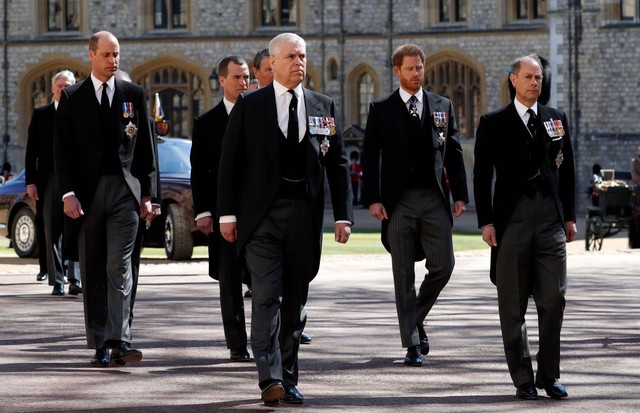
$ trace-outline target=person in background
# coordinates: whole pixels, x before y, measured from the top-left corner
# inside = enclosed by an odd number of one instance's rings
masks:
[[[640,145],[637,150],[637,155],[631,162],[630,168],[632,184],[634,187],[635,198],[632,210],[632,215],[629,232],[629,248],[633,249],[640,248]]]
[[[48,275],[49,285],[53,287],[51,295],[61,296],[65,294],[64,288],[65,277],[69,283],[68,291],[72,296],[82,293],[78,263],[73,260],[65,260],[63,256],[62,245],[64,215],[59,186],[54,173],[53,140],[55,114],[58,107],[62,90],[75,84],[76,80],[74,74],[66,69],[55,74],[51,81],[53,97],[50,104],[34,109],[28,131],[28,136],[25,160],[25,180],[28,195],[36,201],[36,227],[41,223],[43,235],[39,240],[41,246],[40,253],[46,258],[46,269],[44,273]],[[43,272],[42,268],[37,277],[38,282]]]
[[[356,151],[352,151],[350,154],[349,172],[350,174],[353,193],[353,204],[356,205],[360,204],[361,201],[360,196],[362,169],[362,167],[359,161],[359,153]]]
[[[13,177],[13,173],[11,171],[12,167],[10,163],[8,162],[4,162],[3,165],[2,170],[2,174],[3,182],[7,181]]]
[[[258,51],[254,58],[253,65],[253,72],[255,77],[258,81],[258,85],[257,88],[263,87],[269,85],[273,80],[273,71],[270,62],[269,53],[269,49],[262,49]]]
[[[636,157],[632,159],[630,167],[631,177],[633,183],[636,187],[636,188],[640,187],[640,145],[637,150],[637,155]]]
[[[157,154],[157,140],[156,121],[153,116],[149,118],[151,134],[154,144],[154,151],[156,163],[156,169],[158,172],[156,175],[157,179],[158,197],[151,200],[152,204],[151,211],[145,219],[140,218],[133,249],[131,257],[132,275],[132,286],[130,303],[129,324],[131,328],[134,316],[133,310],[137,293],[142,247],[146,231],[152,220],[161,215],[160,185],[159,162]],[[127,82],[131,82],[131,78],[127,72],[118,69],[115,74],[115,78]]]
[[[235,245],[226,241],[222,238],[216,217],[217,205],[218,175],[222,141],[227,125],[230,113],[239,95],[247,91],[249,80],[249,69],[245,60],[237,56],[227,56],[221,60],[218,67],[219,79],[224,95],[222,101],[211,109],[195,117],[192,136],[191,163],[191,183],[196,223],[197,228],[208,237],[209,265],[209,275],[219,281],[220,305],[224,331],[227,347],[230,351],[230,360],[236,362],[250,362],[251,358],[247,350],[247,338],[242,290],[242,272]]]
[[[598,164],[594,164],[592,167],[592,177],[590,181],[590,185],[588,190],[588,194],[591,200],[592,206],[599,206],[600,195],[597,191],[597,186],[602,183],[603,180],[601,170],[601,166]]]
[[[548,396],[555,399],[568,398],[567,390],[560,382],[560,338],[567,286],[566,243],[574,240],[576,234],[575,181],[574,158],[569,126],[565,113],[537,102],[542,88],[543,73],[542,64],[535,54],[518,57],[512,64],[509,79],[516,91],[513,102],[502,108],[481,116],[476,133],[474,179],[474,187],[478,225],[482,230],[482,238],[491,249],[490,278],[497,287],[499,316],[506,359],[517,398],[528,400],[538,399],[536,387],[545,389]],[[534,299],[538,315],[539,347],[535,380],[525,318],[530,295]]]

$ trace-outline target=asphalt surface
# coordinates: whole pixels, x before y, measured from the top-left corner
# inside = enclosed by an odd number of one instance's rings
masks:
[[[495,289],[488,279],[489,250],[458,252],[455,272],[429,317],[426,330],[432,347],[421,368],[404,367],[396,316],[389,256],[383,255],[323,256],[320,273],[311,285],[306,332],[313,336],[312,344],[301,346],[299,391],[306,397],[304,405],[267,407],[260,402],[254,363],[230,363],[225,346],[218,301],[218,284],[207,276],[207,263],[203,259],[180,263],[149,259],[142,264],[133,331],[133,345],[144,352],[143,363],[119,368],[97,369],[87,365],[93,351],[86,349],[81,296],[51,297],[51,287],[35,281],[37,261],[0,256],[0,412],[112,412],[116,413],[179,412],[395,412],[640,412],[640,250],[627,250],[625,238],[606,239],[601,252],[585,252],[583,240],[569,245],[569,287],[562,340],[562,378],[571,398],[559,402],[542,395],[536,402],[515,399],[501,344]],[[534,355],[538,345],[535,310],[531,304],[528,315],[531,350]],[[245,300],[248,321],[251,300]],[[423,273],[422,262],[416,268]]]

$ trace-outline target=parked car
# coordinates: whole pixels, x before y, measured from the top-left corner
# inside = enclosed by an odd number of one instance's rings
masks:
[[[162,215],[153,220],[146,234],[144,246],[149,247],[164,247],[168,259],[175,260],[186,260],[191,258],[194,246],[207,245],[207,237],[199,231],[195,225],[192,194],[190,181],[191,167],[190,163],[191,139],[166,138],[158,138],[158,155],[160,171],[162,207]]]
[[[0,187],[0,236],[9,238],[16,253],[23,258],[27,258],[38,257],[39,251],[38,241],[36,236],[35,215],[36,208],[34,199],[28,197],[25,184],[25,172],[24,170],[1,186]]]
[[[158,138],[158,144],[162,205],[162,215],[152,221],[145,238],[144,247],[164,247],[168,259],[175,260],[187,260],[191,258],[194,246],[206,245],[208,239],[195,227],[190,179],[190,161],[191,141],[187,139],[173,138]],[[38,257],[39,247],[35,229],[35,201],[27,196],[24,170],[0,187],[0,236],[9,238],[17,255],[24,258]]]

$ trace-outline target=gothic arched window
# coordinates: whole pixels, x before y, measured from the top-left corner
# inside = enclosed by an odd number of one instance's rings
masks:
[[[372,77],[367,71],[358,78],[358,92],[357,97],[358,117],[359,125],[364,128],[366,125],[369,108],[369,104],[374,100],[374,82]]]

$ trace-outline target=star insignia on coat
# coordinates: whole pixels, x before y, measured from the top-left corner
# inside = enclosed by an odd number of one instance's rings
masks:
[[[138,129],[130,120],[129,122],[125,127],[125,132],[128,137],[130,140],[135,138],[137,134]]]

